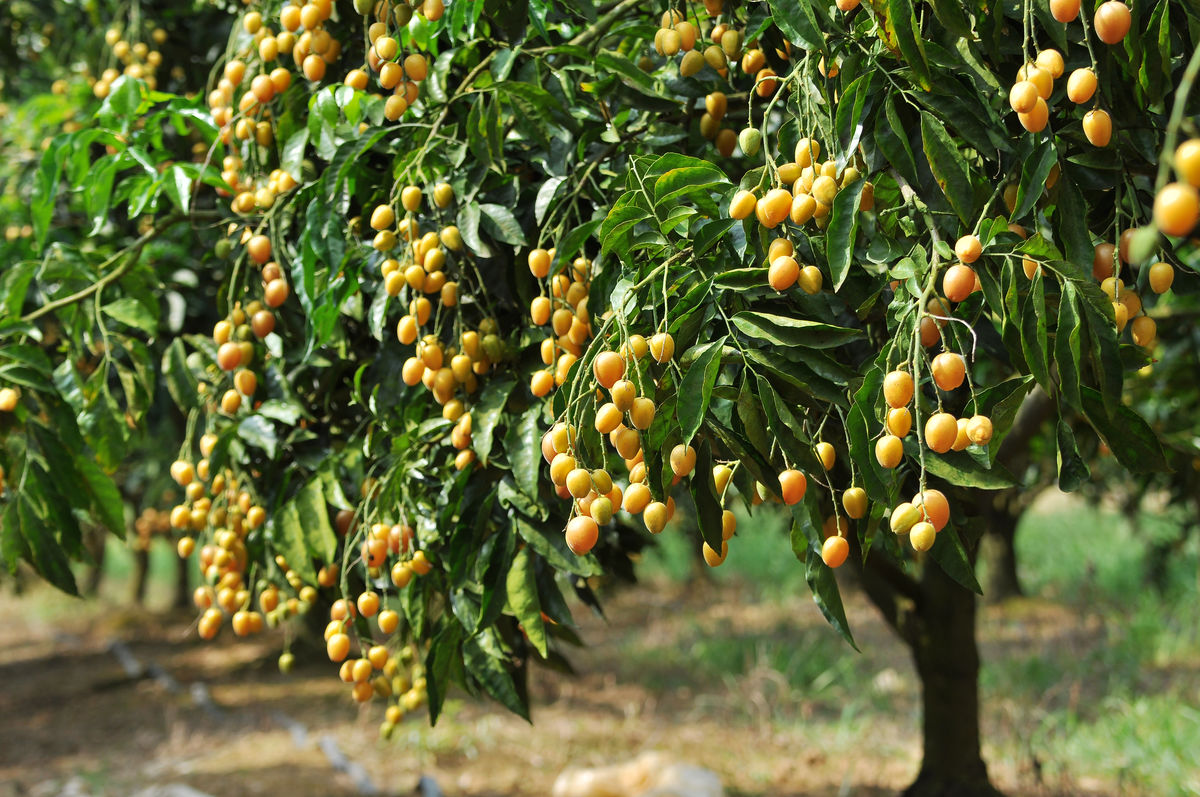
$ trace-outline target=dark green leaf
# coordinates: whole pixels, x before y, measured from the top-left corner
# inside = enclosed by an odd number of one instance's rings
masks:
[[[959,219],[969,228],[974,224],[975,207],[973,190],[967,165],[953,140],[941,122],[929,113],[921,113],[921,126],[924,151],[933,175]],[[906,2],[906,0],[892,0],[892,2]]]
[[[514,615],[521,624],[530,642],[544,659],[547,655],[547,641],[537,589],[534,562],[529,554],[529,548],[523,547],[517,552],[507,576],[507,592],[508,602]]]
[[[833,203],[830,223],[826,231],[827,257],[834,290],[840,290],[850,272],[859,218],[859,208],[865,181],[860,179],[837,193]]]
[[[699,429],[707,411],[721,362],[721,353],[727,338],[723,336],[715,341],[695,347],[689,354],[694,353],[692,361],[680,384],[678,408],[678,418],[683,443],[688,445]]]

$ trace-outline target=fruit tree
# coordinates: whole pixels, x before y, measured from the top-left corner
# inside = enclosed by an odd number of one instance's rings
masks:
[[[270,0],[116,4],[91,0],[92,27],[57,33],[50,8],[16,1],[2,11],[29,79],[5,85],[5,259],[0,347],[1,553],[10,570],[22,560],[67,591],[85,526],[125,529],[119,483],[129,476],[130,452],[152,435],[175,487],[170,519],[180,555],[198,559],[198,635],[249,634],[319,612],[328,654],[355,701],[378,703],[384,736],[424,705],[434,721],[452,684],[527,716],[527,664],[556,659],[576,637],[565,595],[596,607],[591,576],[631,573],[630,556],[659,533],[689,535],[711,567],[739,554],[735,508],[791,514],[791,544],[823,615],[852,646],[835,571],[852,571],[913,652],[923,686],[925,760],[910,794],[992,794],[980,752],[975,635],[975,546],[989,522],[987,491],[1020,489],[1048,422],[1060,487],[1072,491],[1091,479],[1085,457],[1101,441],[1125,471],[1162,472],[1168,464],[1156,432],[1126,400],[1126,374],[1152,365],[1162,335],[1176,341],[1193,335],[1187,303],[1196,286],[1200,156],[1194,85],[1200,12],[1181,0],[841,1]],[[672,522],[679,501],[696,523]]]

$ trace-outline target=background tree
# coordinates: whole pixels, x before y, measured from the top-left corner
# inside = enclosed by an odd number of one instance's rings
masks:
[[[5,271],[0,373],[5,495],[0,549],[10,569],[22,558],[63,589],[75,589],[68,561],[81,556],[79,514],[123,530],[122,500],[113,480],[163,389],[186,418],[170,474],[185,497],[171,512],[181,554],[200,560],[199,634],[250,634],[331,601],[326,646],[357,700],[387,702],[383,734],[426,701],[435,720],[452,683],[527,715],[527,663],[558,661],[575,636],[565,594],[597,607],[588,579],[603,572],[630,575],[629,554],[670,524],[676,490],[690,494],[706,562],[738,554],[732,503],[784,502],[793,519],[792,545],[825,617],[852,644],[833,570],[849,559],[883,614],[912,648],[924,689],[925,762],[911,794],[990,794],[979,742],[974,557],[991,517],[985,492],[1026,488],[1038,452],[1054,450],[1060,488],[1082,486],[1093,431],[1127,470],[1161,472],[1168,464],[1154,429],[1123,401],[1126,371],[1146,365],[1163,275],[1185,265],[1172,293],[1193,288],[1196,171],[1187,147],[1175,162],[1181,183],[1163,188],[1195,68],[1195,11],[1185,3],[983,4],[708,2],[652,11],[638,3],[314,2],[235,7],[227,45],[207,49],[213,76],[195,97],[160,90],[159,36],[146,6],[103,33],[110,73],[91,71],[98,109],[46,143],[34,175],[6,182],[8,208],[29,207],[28,225],[8,242],[24,259]],[[1034,445],[1045,422],[1053,422],[1053,449]]]

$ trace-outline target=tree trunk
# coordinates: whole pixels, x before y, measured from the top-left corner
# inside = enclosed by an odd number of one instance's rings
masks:
[[[911,649],[922,686],[923,720],[923,762],[917,778],[904,792],[905,797],[993,797],[1000,794],[990,783],[981,752],[978,681],[980,662],[976,641],[976,596],[952,580],[935,563],[927,562],[921,583],[922,600],[918,603]]]
[[[981,543],[981,554],[987,564],[987,582],[984,586],[984,598],[990,603],[997,603],[1024,594],[1019,581],[1017,569],[1017,558],[1015,548],[1015,536],[1021,513],[1010,505],[998,506],[991,519],[987,533],[983,537]]]
[[[149,565],[149,548],[139,545],[134,547],[134,569],[132,593],[132,599],[134,604],[139,607],[144,606],[147,585]]]
[[[189,582],[189,560],[182,557],[176,557],[176,573],[174,603],[173,608],[182,610],[192,607],[192,595]]]

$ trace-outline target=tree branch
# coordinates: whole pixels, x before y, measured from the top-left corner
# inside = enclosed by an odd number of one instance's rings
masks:
[[[111,256],[98,267],[101,271],[124,257],[125,261],[115,269],[103,275],[93,284],[71,295],[49,302],[21,318],[22,322],[28,323],[59,309],[81,301],[102,290],[128,273],[137,262],[142,249],[169,228],[183,221],[195,219],[197,214],[176,213],[165,218],[127,247]]]

